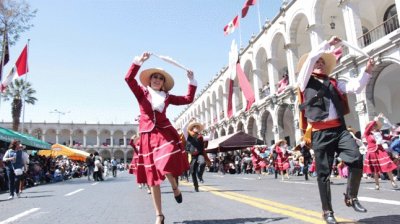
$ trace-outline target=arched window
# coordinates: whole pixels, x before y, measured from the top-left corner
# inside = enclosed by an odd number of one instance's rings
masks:
[[[383,22],[384,22],[385,34],[386,34],[390,33],[398,28],[399,28],[399,22],[397,16],[397,14],[396,5],[394,4],[387,9],[384,15]]]
[[[371,42],[371,36],[369,32],[369,29],[363,26],[362,27],[363,37],[364,47],[369,45]]]

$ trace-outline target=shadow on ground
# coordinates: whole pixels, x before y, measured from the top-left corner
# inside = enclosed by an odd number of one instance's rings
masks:
[[[285,219],[288,219],[285,217],[280,217],[276,218],[240,218],[234,219],[214,220],[189,220],[181,222],[172,222],[175,224],[254,224],[252,223],[257,224],[271,223]]]
[[[388,224],[396,224],[400,223],[400,215],[389,215],[385,216],[379,216],[368,218],[362,219],[358,221],[358,223],[373,224],[377,223]]]

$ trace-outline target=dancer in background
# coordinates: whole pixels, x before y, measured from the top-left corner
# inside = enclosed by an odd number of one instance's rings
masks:
[[[390,180],[393,188],[398,188],[393,177],[392,171],[397,169],[397,165],[393,162],[388,154],[385,150],[382,145],[386,143],[386,141],[390,141],[390,137],[383,135],[381,131],[382,125],[382,121],[379,120],[384,118],[383,114],[381,114],[373,119],[366,127],[364,134],[368,144],[367,151],[364,162],[364,172],[370,174],[374,174],[375,183],[376,183],[375,189],[378,190],[380,189],[379,180],[379,173],[387,173]]]

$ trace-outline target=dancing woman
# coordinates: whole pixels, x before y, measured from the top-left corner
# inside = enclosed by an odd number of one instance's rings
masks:
[[[176,96],[168,93],[174,87],[174,81],[171,75],[162,69],[155,68],[147,69],[141,72],[139,77],[142,85],[139,85],[135,78],[142,64],[152,56],[149,52],[145,52],[140,57],[136,57],[126,75],[125,80],[137,99],[140,111],[139,128],[140,137],[138,150],[137,177],[137,182],[140,183],[146,182],[151,188],[151,193],[156,214],[156,224],[164,223],[165,218],[162,210],[160,185],[166,177],[171,185],[175,199],[178,203],[182,203],[182,195],[177,185],[175,177],[180,175],[189,168],[189,163],[183,159],[184,151],[179,141],[179,135],[166,116],[166,110],[169,105],[183,105],[192,103],[195,95],[197,84],[192,71],[188,70],[187,73],[189,80],[188,92],[186,96]]]

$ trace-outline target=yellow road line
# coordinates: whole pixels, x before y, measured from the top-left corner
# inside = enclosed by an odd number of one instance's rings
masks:
[[[321,213],[314,211],[296,207],[276,202],[259,198],[254,197],[232,192],[221,192],[221,189],[211,187],[207,186],[202,186],[199,188],[216,195],[219,196],[244,203],[249,205],[255,207],[275,213],[284,215],[310,223],[325,223],[321,217]],[[354,222],[354,221],[346,219],[341,218],[337,218],[338,221],[343,222]],[[189,185],[188,183],[183,185]]]

